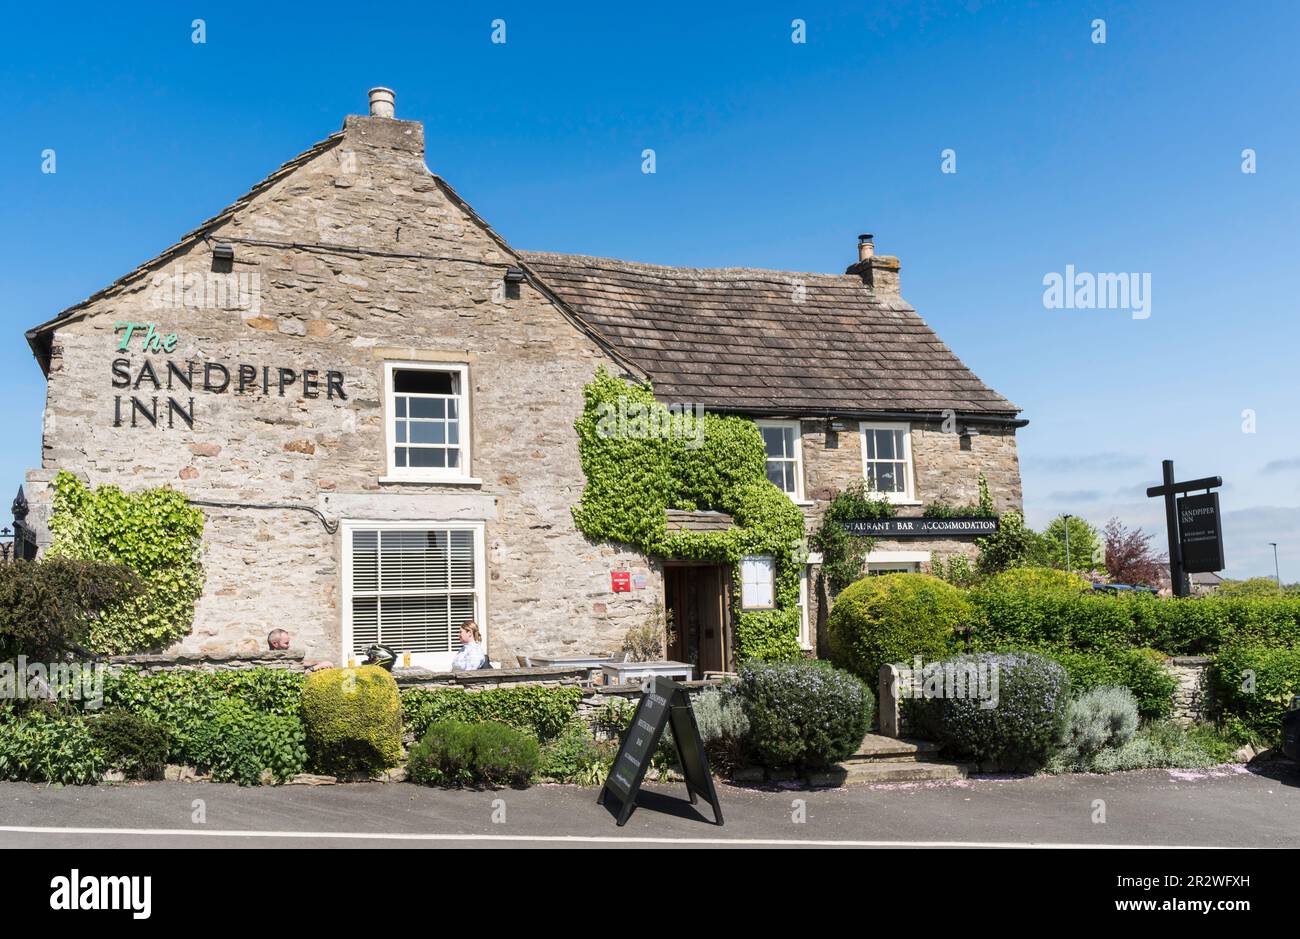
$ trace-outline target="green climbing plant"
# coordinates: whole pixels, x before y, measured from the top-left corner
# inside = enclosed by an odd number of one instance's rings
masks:
[[[828,594],[833,597],[850,584],[864,576],[866,555],[873,549],[874,538],[852,535],[845,531],[843,523],[893,517],[896,513],[895,507],[883,495],[869,487],[866,481],[856,481],[835,495],[823,516],[821,523],[810,539],[810,546],[822,554],[821,572]]]
[[[741,611],[734,622],[737,659],[788,660],[799,656],[799,568],[804,529],[803,515],[785,494],[767,480],[765,448],[756,423],[741,416],[704,413],[697,426],[654,399],[652,388],[615,377],[602,366],[584,389],[584,411],[575,424],[586,485],[573,514],[577,526],[588,538],[625,543],[651,556],[669,559],[710,561],[738,566],[743,556],[772,555],[776,570],[775,610]],[[667,531],[666,509],[717,510],[731,515],[736,525],[725,531]],[[678,432],[656,433],[648,429],[672,427]]]
[[[193,626],[194,610],[205,580],[201,559],[202,513],[180,493],[166,486],[128,494],[112,484],[92,489],[70,472],[60,471],[53,482],[54,494],[50,526],[52,540],[47,556],[119,563],[134,571],[144,586],[140,594],[104,612],[90,627],[88,642],[91,651],[112,654],[166,647],[188,633]]]

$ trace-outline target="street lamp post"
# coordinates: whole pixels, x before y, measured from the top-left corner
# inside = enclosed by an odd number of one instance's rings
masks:
[[[1064,529],[1065,537],[1066,565],[1067,574],[1072,570],[1070,555],[1069,536],[1069,527],[1068,522],[1073,516],[1069,514],[1063,514]]]
[[[1275,564],[1275,580],[1280,589],[1281,586],[1280,579],[1280,571],[1278,566],[1277,543],[1275,542],[1269,542],[1273,549]]]

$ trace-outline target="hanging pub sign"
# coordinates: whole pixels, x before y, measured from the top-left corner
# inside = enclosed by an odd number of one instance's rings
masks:
[[[1225,568],[1218,492],[1182,496],[1176,501],[1183,568],[1187,573],[1216,572]]]
[[[611,794],[618,802],[617,825],[624,825],[635,807],[636,797],[665,727],[670,726],[691,805],[702,795],[712,807],[715,825],[723,825],[723,818],[700,734],[685,687],[668,678],[656,675],[643,693],[597,801],[602,806]]]
[[[916,537],[974,537],[990,535],[998,532],[999,520],[995,517],[970,516],[966,517],[925,517],[866,519],[844,521],[839,524],[847,534],[862,537],[903,538]]]

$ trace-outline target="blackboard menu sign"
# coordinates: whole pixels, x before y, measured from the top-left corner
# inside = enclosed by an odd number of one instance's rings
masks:
[[[1188,573],[1221,571],[1225,566],[1223,550],[1218,493],[1212,492],[1204,494],[1183,496],[1177,500],[1177,512],[1183,568]]]
[[[635,799],[665,727],[670,727],[691,803],[696,804],[700,795],[712,806],[716,825],[724,824],[703,744],[686,690],[683,686],[668,678],[655,676],[642,696],[599,797],[598,804],[604,804],[611,793],[620,802],[617,825],[624,825],[635,807]]]

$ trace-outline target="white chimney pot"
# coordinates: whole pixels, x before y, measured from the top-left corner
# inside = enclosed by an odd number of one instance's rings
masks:
[[[377,87],[369,90],[369,100],[370,116],[380,118],[393,119],[395,115],[395,95],[391,89],[383,87]]]

